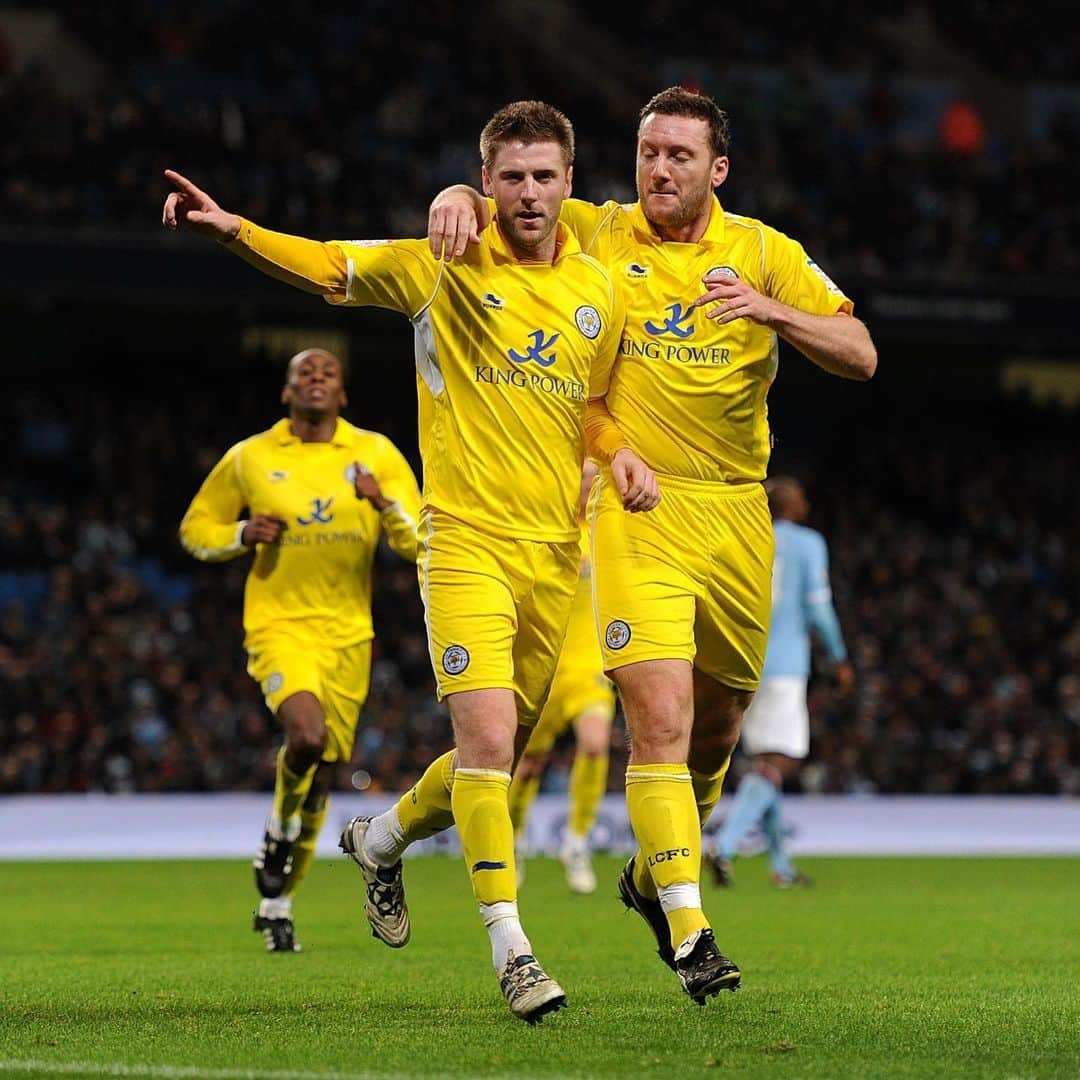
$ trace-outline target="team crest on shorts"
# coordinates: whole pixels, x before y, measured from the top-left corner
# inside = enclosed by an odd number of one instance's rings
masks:
[[[608,624],[605,634],[605,641],[608,647],[613,650],[619,650],[626,646],[631,638],[631,629],[624,620],[613,620]]]
[[[582,305],[575,311],[575,320],[578,328],[588,339],[595,339],[599,334],[601,327],[601,318],[596,308],[590,305]]]
[[[470,654],[464,647],[456,644],[447,647],[442,656],[442,665],[446,673],[450,675],[458,675],[466,669],[470,661]]]
[[[264,690],[265,694],[275,694],[284,686],[284,677],[282,673],[278,672],[273,672],[267,679],[265,683]]]

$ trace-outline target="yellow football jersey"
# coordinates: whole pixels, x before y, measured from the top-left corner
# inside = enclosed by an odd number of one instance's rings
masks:
[[[231,447],[206,478],[189,507],[180,526],[180,541],[187,551],[203,561],[226,561],[249,551],[240,543],[241,513],[274,515],[287,521],[287,528],[276,544],[259,544],[245,584],[244,623],[247,641],[263,630],[288,622],[290,627],[310,634],[322,644],[338,648],[372,638],[371,567],[381,530],[397,553],[414,563],[420,499],[416,478],[401,452],[384,435],[355,427],[340,417],[330,443],[304,442],[293,434],[287,417],[270,428]],[[353,486],[354,462],[370,470],[390,504],[380,515],[367,499],[358,499]]]
[[[432,257],[426,239],[330,243],[344,256],[346,284],[323,293],[329,302],[383,307],[408,315],[414,328],[425,503],[478,527],[518,539],[563,542],[577,538],[576,506],[584,447],[584,417],[587,398],[607,393],[623,322],[621,299],[604,267],[584,253],[568,229],[560,224],[558,253],[552,264],[519,263],[508,249],[496,224],[462,256],[447,264]]]
[[[724,212],[714,196],[710,222],[702,239],[694,244],[662,241],[645,217],[639,203],[623,205],[612,202],[599,206],[571,198],[563,204],[562,219],[574,230],[584,250],[601,260],[626,297],[626,324],[606,405],[627,442],[656,472],[693,479],[732,483],[764,479],[770,451],[766,397],[777,370],[777,337],[770,328],[742,318],[724,326],[706,318],[706,308],[694,308],[693,301],[705,291],[701,279],[713,270],[735,275],[765,295],[811,314],[851,313],[852,304],[794,240],[756,220]]]

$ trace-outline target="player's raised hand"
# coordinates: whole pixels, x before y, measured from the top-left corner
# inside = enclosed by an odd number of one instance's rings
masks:
[[[694,301],[695,306],[700,307],[710,304],[717,304],[705,316],[723,325],[743,317],[767,326],[773,318],[776,308],[776,302],[760,293],[738,278],[727,272],[702,278],[706,292]]]
[[[365,466],[358,462],[354,462],[354,490],[358,499],[367,499],[377,511],[381,512],[391,505],[391,501],[382,494],[381,489],[375,477]]]
[[[612,476],[625,509],[632,513],[652,510],[659,504],[661,497],[655,473],[630,448],[623,448],[616,452],[611,463]]]
[[[433,255],[446,261],[465,252],[469,243],[479,243],[479,223],[473,198],[462,193],[444,192],[432,202],[429,212],[428,233],[429,245]]]
[[[169,194],[165,201],[162,218],[163,224],[174,231],[183,226],[198,234],[223,242],[233,239],[240,230],[240,218],[236,215],[225,211],[207,194],[180,173],[167,169],[163,174],[178,189]]]
[[[253,547],[258,543],[275,543],[287,528],[287,522],[282,518],[271,515],[255,514],[246,523],[241,533],[240,542],[247,547]]]

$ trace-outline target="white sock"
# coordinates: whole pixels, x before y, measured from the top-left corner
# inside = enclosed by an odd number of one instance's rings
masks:
[[[569,830],[564,833],[562,849],[566,854],[587,854],[589,850],[588,840],[587,836],[580,835]]]
[[[292,901],[291,896],[282,896],[275,898],[264,898],[260,901],[258,913],[260,917],[275,919],[292,917]]]
[[[394,866],[401,858],[409,844],[404,837],[396,806],[373,818],[370,822],[364,838],[363,849],[370,859],[378,866],[386,868]]]
[[[277,814],[271,813],[267,820],[265,828],[274,840],[287,840],[291,842],[296,840],[301,830],[302,822],[299,814],[295,815],[283,824]]]
[[[531,945],[521,925],[516,900],[488,905],[480,904],[480,911],[488,931],[492,950],[492,961],[496,971],[501,974],[511,956],[533,955]]]

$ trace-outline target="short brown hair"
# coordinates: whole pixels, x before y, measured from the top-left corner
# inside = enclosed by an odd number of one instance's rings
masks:
[[[727,156],[729,147],[729,123],[727,115],[712,98],[681,86],[674,86],[657,93],[642,109],[639,115],[639,126],[652,112],[663,115],[682,116],[704,120],[708,125],[711,145],[715,156]]]
[[[565,114],[545,102],[532,100],[509,103],[494,114],[484,127],[480,137],[480,149],[483,166],[490,169],[499,145],[509,141],[518,140],[526,144],[551,141],[558,143],[562,151],[564,163],[568,168],[573,162],[575,151],[574,133],[572,124]]]

